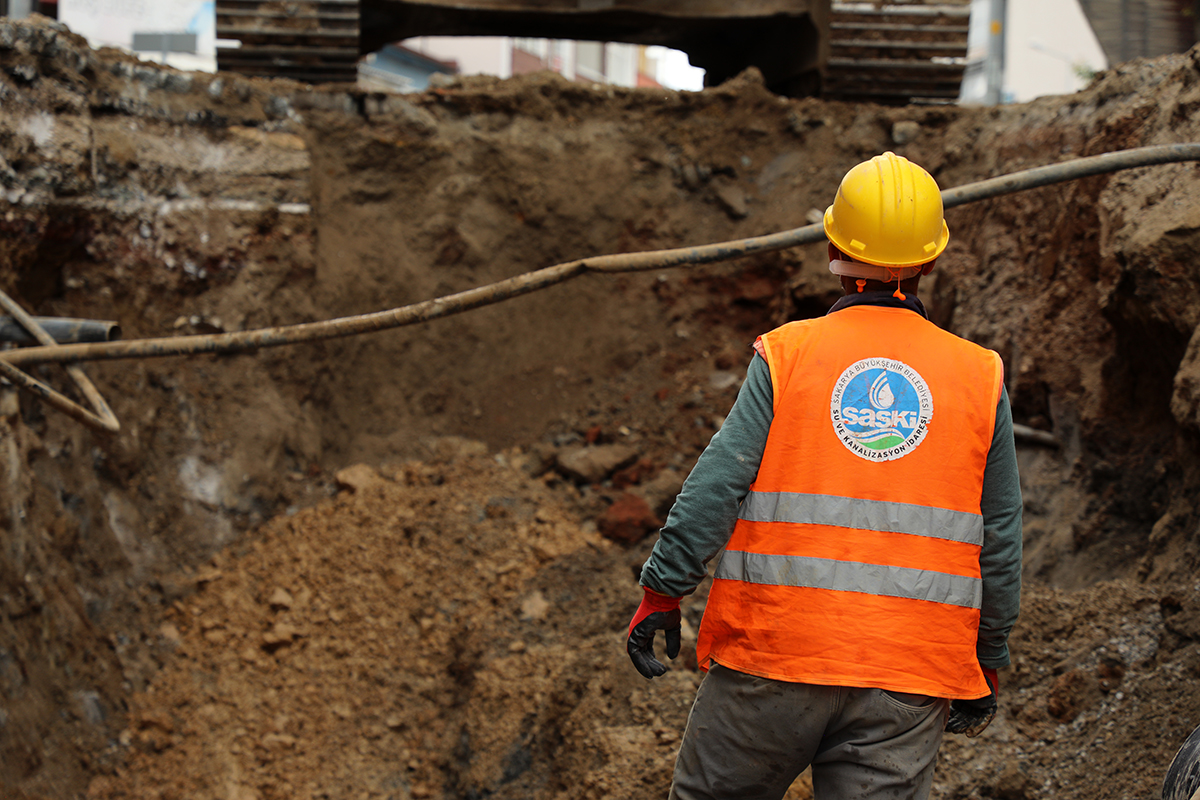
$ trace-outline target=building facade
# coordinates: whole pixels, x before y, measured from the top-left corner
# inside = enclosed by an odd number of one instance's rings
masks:
[[[456,63],[461,74],[488,74],[504,78],[544,70],[555,72],[571,80],[630,87],[639,86],[658,86],[656,61],[648,55],[646,46],[633,44],[510,37],[417,37],[403,42],[403,46],[412,51],[436,60]]]

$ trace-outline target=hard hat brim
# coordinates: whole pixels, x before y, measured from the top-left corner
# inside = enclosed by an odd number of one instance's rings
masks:
[[[931,245],[926,245],[928,255],[922,254],[921,258],[905,260],[884,260],[872,257],[866,244],[858,242],[844,235],[837,229],[833,211],[834,206],[830,205],[826,210],[823,219],[823,226],[827,239],[844,254],[864,263],[885,267],[909,267],[923,265],[939,257],[948,244],[949,238],[948,226],[943,218],[940,235]]]

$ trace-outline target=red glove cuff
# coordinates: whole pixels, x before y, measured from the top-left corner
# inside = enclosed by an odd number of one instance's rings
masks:
[[[631,635],[634,628],[651,613],[671,611],[679,608],[681,598],[665,596],[649,589],[644,589],[644,596],[629,626],[629,635]]]
[[[996,669],[981,667],[983,673],[991,688],[994,695],[998,698],[999,692],[999,686],[998,673]]]

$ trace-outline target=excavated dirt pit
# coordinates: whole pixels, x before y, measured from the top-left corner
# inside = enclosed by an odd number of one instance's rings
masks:
[[[707,587],[685,601],[684,653],[664,679],[643,681],[623,655],[624,628],[640,597],[635,578],[672,496],[734,399],[755,335],[787,320],[823,314],[838,294],[819,244],[702,268],[587,277],[462,315],[388,332],[241,354],[97,362],[86,367],[123,424],[119,435],[100,435],[4,383],[0,393],[0,790],[20,800],[273,800],[277,798],[662,798],[695,687],[694,643]],[[0,287],[37,315],[118,320],[127,339],[246,330],[375,311],[449,294],[574,258],[729,240],[797,227],[827,205],[846,168],[888,148],[927,166],[945,188],[1034,166],[1130,147],[1200,140],[1200,51],[1114,68],[1080,94],[997,108],[884,108],[776,98],[751,73],[703,93],[615,89],[536,75],[508,81],[468,79],[423,95],[395,96],[162,70],[111,51],[94,52],[56,23],[0,21]],[[1168,760],[1200,719],[1200,586],[1197,582],[1200,402],[1200,166],[1185,164],[1135,169],[963,206],[948,213],[953,242],[923,296],[938,324],[1002,353],[1016,422],[1054,434],[1058,446],[1019,442],[1025,506],[1026,584],[998,721],[976,740],[949,739],[941,752],[935,798],[1155,798]],[[61,368],[41,365],[32,374],[65,387]],[[802,778],[789,797],[811,795]]]

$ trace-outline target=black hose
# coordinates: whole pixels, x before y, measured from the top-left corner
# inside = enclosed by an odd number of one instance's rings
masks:
[[[233,333],[27,348],[19,351],[0,352],[0,358],[14,365],[246,351],[265,347],[342,337],[400,327],[448,316],[546,288],[588,272],[628,272],[712,263],[824,240],[823,226],[818,223],[774,234],[694,247],[590,257],[549,267],[456,294],[384,311],[306,324]],[[1200,142],[1146,147],[1100,155],[1027,170],[943,191],[943,202],[947,208],[1015,192],[1130,168],[1188,161],[1200,161]]]
[[[587,272],[630,272],[712,263],[822,241],[825,237],[822,224],[818,223],[765,236],[692,247],[592,257],[552,266],[456,294],[384,311],[312,323],[233,333],[96,343],[43,346],[0,352],[0,373],[11,377],[17,366],[51,362],[65,363],[208,353],[233,353],[273,346],[337,338],[410,325],[459,313],[559,284]],[[1136,167],[1200,160],[1200,142],[1145,147],[1077,159],[1010,174],[943,191],[945,208],[1048,185]]]
[[[945,209],[1005,194],[1037,188],[1069,180],[1074,180],[1136,167],[1200,160],[1200,143],[1186,143],[1145,147],[1093,156],[1026,170],[970,184],[942,192]]]

